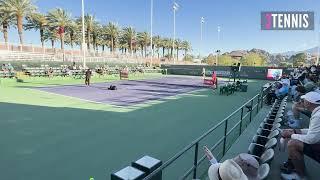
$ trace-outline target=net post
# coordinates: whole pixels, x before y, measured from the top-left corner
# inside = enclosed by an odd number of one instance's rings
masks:
[[[253,105],[253,99],[251,100],[251,104],[250,117],[250,123],[252,121],[252,117]]]

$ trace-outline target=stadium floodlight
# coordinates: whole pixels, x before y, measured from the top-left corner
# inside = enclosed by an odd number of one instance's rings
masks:
[[[87,67],[86,66],[86,54],[85,50],[86,52],[85,37],[85,29],[84,25],[85,27],[84,18],[84,0],[82,0],[82,44],[83,60],[83,68]]]
[[[217,29],[218,35],[218,46],[220,45],[220,36],[221,28],[219,25]],[[218,66],[218,58],[219,54],[221,51],[220,52],[219,47],[218,50],[215,52],[217,53],[216,56],[216,66]]]
[[[153,48],[153,0],[151,0],[151,4],[150,17],[151,21],[150,19],[151,23],[150,21],[151,25],[150,40],[150,44],[151,56],[150,64],[152,67],[153,61],[153,55],[154,57]]]
[[[202,48],[203,44],[203,25],[205,22],[205,18],[203,17],[201,17],[200,26],[200,48],[199,55],[201,59],[201,50],[203,47]]]
[[[173,18],[174,22],[173,25],[173,41],[172,48],[173,46],[173,51],[174,52],[175,42],[176,36],[176,10],[177,12],[180,6],[174,1],[176,0],[174,0],[173,5]],[[173,59],[175,65],[175,58],[174,53],[173,53]]]

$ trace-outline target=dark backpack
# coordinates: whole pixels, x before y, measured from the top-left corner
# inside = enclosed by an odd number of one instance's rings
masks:
[[[107,89],[110,90],[117,90],[117,87],[113,85],[112,85]]]

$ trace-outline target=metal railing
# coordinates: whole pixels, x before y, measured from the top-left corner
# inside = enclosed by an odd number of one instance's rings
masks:
[[[219,127],[224,126],[223,136],[219,139],[217,141],[210,149],[212,151],[217,149],[221,143],[223,143],[222,152],[223,157],[227,151],[231,147],[228,147],[227,140],[228,136],[237,129],[239,125],[239,132],[233,142],[240,136],[245,128],[243,128],[244,124],[244,118],[249,117],[249,123],[251,122],[253,117],[253,113],[258,113],[260,109],[262,109],[264,103],[266,98],[267,94],[271,87],[271,85],[266,88],[262,88],[260,93],[256,95],[220,122],[211,128],[206,132],[196,139],[190,144],[177,153],[162,165],[149,175],[142,180],[148,180],[159,173],[159,172],[164,170],[171,165],[176,161],[183,155],[187,153],[190,149],[194,148],[194,154],[193,163],[192,167],[185,172],[179,179],[185,179],[192,174],[192,179],[197,179],[197,169],[200,165],[206,158],[205,154],[200,159],[198,158],[199,154],[199,145],[202,140],[217,130]],[[229,121],[235,114],[240,113],[240,118],[232,128],[228,129]],[[247,108],[248,110],[246,113],[244,112]]]

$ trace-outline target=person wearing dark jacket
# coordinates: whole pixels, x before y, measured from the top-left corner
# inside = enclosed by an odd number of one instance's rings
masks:
[[[90,86],[90,80],[92,73],[90,69],[86,69],[88,70],[85,72],[85,85]]]

